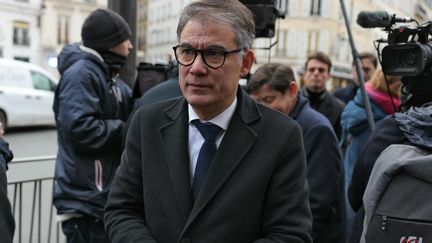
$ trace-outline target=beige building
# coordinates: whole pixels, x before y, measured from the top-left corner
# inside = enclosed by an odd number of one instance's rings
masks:
[[[148,5],[148,11],[147,42],[145,60],[147,62],[155,64],[157,63],[166,64],[173,58],[173,52],[172,48],[177,42],[176,30],[178,19],[180,15],[180,12],[186,4],[190,2],[190,0],[149,0]]]
[[[62,47],[66,44],[81,41],[81,27],[85,19],[90,13],[90,12],[99,7],[107,7],[107,0],[44,0],[41,12],[41,31],[41,56],[40,65],[52,73],[58,75],[56,67],[57,63],[57,56],[60,52]]]
[[[414,16],[411,17],[413,17],[421,23],[423,23],[427,21],[430,21],[432,16],[432,0],[418,0],[418,2],[415,7],[415,9]]]
[[[136,51],[137,49],[137,64],[140,62],[144,61],[146,47],[147,45],[147,37],[146,39],[147,34],[148,18],[147,12],[148,4],[149,0],[138,0],[137,2],[138,6],[137,23],[137,38],[138,36]]]
[[[270,40],[262,39],[258,39],[255,46],[257,50],[257,64],[255,68],[264,63],[268,62],[269,58],[273,62],[287,63],[293,67],[298,73],[302,73],[307,55],[313,51],[321,51],[329,55],[332,60],[333,64],[332,72],[333,76],[333,82],[328,82],[328,88],[332,89],[338,86],[343,85],[345,80],[351,78],[352,51],[344,18],[340,1],[336,0],[289,0],[288,11],[285,19],[277,19],[277,35]],[[412,16],[416,5],[413,1],[383,0],[379,1],[361,0],[345,0],[345,6],[346,12],[356,48],[358,52],[365,51],[376,53],[373,42],[373,40],[386,36],[385,32],[379,29],[364,29],[356,23],[356,19],[359,12],[364,10],[367,11],[384,10],[390,13],[397,13],[403,16]],[[261,50],[268,47],[269,43],[276,44],[269,50]]]
[[[255,42],[254,46],[257,56],[255,68],[270,61],[289,64],[301,74],[307,54],[313,51],[322,51],[328,54],[333,62],[333,80],[328,82],[328,88],[332,89],[337,86],[343,85],[345,80],[351,77],[352,52],[339,0],[279,0],[275,3],[283,9],[284,5],[288,3],[286,18],[276,20],[276,34],[274,38],[258,38]],[[418,22],[423,22],[430,16],[431,0],[415,0],[411,1],[401,0],[344,0],[345,6],[357,51],[369,51],[376,53],[373,40],[387,36],[380,28],[372,29],[364,29],[355,23],[359,11],[370,11],[383,10],[391,14],[395,13],[399,16],[409,16],[423,19]],[[176,27],[180,11],[190,0],[148,0],[147,45],[144,60],[151,63],[167,63],[172,53],[171,47],[176,44]]]
[[[24,1],[8,0],[0,0],[0,58],[13,59],[31,62],[38,63],[41,54],[38,52],[40,44],[40,33],[39,18],[42,4],[42,0],[28,0]]]
[[[333,61],[334,67],[332,71],[335,78],[328,85],[330,89],[340,85],[340,81],[350,77],[352,58],[352,53],[345,24],[343,17],[339,0],[276,0],[277,5],[284,9],[284,5],[288,3],[286,17],[276,21],[276,34],[274,38],[258,38],[255,42],[254,46],[257,56],[255,68],[269,61],[287,63],[301,73],[308,52],[319,50],[327,53]],[[57,75],[56,64],[56,57],[65,43],[80,41],[80,28],[86,16],[95,8],[107,6],[109,0],[0,0],[0,20],[0,56],[7,58],[24,60],[40,65],[52,73]],[[137,29],[138,42],[136,47],[137,53],[137,63],[143,61],[153,63],[167,63],[173,58],[172,47],[177,43],[176,28],[181,9],[192,0],[138,0]],[[407,16],[415,18],[419,23],[423,23],[431,19],[432,14],[431,10],[432,0],[344,0],[357,51],[370,51],[375,52],[373,40],[387,36],[380,28],[372,29],[362,29],[355,21],[359,12],[363,10],[371,11],[384,10],[391,14],[395,13],[399,16]]]

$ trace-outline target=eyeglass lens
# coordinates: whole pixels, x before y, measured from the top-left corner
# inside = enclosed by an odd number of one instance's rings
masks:
[[[210,49],[198,50],[188,47],[178,46],[175,50],[176,58],[177,56],[177,61],[181,64],[187,66],[192,64],[195,60],[199,52],[200,52],[205,63],[205,64],[213,68],[216,68],[222,66],[225,60],[225,55],[224,51],[214,49]]]

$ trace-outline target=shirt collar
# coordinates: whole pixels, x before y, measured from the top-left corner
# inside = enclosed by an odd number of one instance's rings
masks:
[[[228,127],[230,121],[233,115],[236,108],[237,102],[237,96],[232,103],[232,104],[222,112],[213,118],[207,121],[203,120],[200,121],[205,122],[210,122],[220,127],[226,131]],[[198,116],[195,112],[190,104],[188,104],[189,122],[189,123],[193,120],[199,119],[200,120]]]

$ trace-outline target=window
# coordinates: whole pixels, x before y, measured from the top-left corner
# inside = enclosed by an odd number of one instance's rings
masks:
[[[287,35],[288,31],[286,30],[280,30],[279,32],[278,39],[276,43],[276,48],[275,55],[280,56],[286,56],[287,48],[286,50]]]
[[[308,53],[308,32],[304,31],[300,31],[299,33],[297,45],[298,46],[297,51],[297,55],[295,55],[299,58],[306,58]]]
[[[297,55],[296,50],[297,52],[297,47],[296,49],[297,44],[297,40],[298,36],[296,32],[291,30],[289,30],[287,34],[286,42],[287,48],[287,55],[290,57],[296,57]]]
[[[14,21],[13,24],[13,43],[16,45],[30,46],[29,29],[29,24],[28,22],[20,21]]]
[[[310,31],[312,32],[308,32],[308,38],[307,53],[309,53],[317,50],[318,42],[318,32],[314,31]]]
[[[299,15],[297,11],[297,1],[299,0],[289,0],[288,5],[288,11],[287,15],[292,17],[297,16]]]
[[[67,16],[61,16],[61,14],[58,18],[57,29],[57,43],[61,45],[70,43],[69,42],[69,32],[70,18]]]
[[[313,16],[320,16],[321,14],[321,0],[312,0],[311,3],[310,15]]]
[[[15,56],[14,59],[17,60],[26,62],[30,62],[30,61],[29,57],[17,56]]]
[[[302,1],[301,2],[301,15],[302,17],[306,17],[309,16],[309,12],[312,1],[313,0],[304,0]]]
[[[322,0],[321,3],[321,16],[326,17],[330,17],[331,15],[331,5],[333,4],[335,3],[333,3],[329,0]]]
[[[329,42],[329,32],[325,31],[321,31],[319,34],[319,50],[325,53],[328,53],[329,51],[329,47],[330,43]]]
[[[52,82],[49,78],[42,74],[37,72],[32,71],[31,73],[32,77],[32,80],[34,88],[39,90],[54,91],[56,87],[56,86],[53,81]]]

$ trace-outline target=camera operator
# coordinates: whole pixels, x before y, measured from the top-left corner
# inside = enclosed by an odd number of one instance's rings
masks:
[[[402,83],[401,112],[398,112],[385,118],[379,123],[366,144],[358,159],[353,171],[351,183],[349,187],[348,195],[349,201],[352,207],[357,213],[347,242],[359,242],[363,226],[364,211],[362,199],[369,179],[370,174],[377,158],[383,150],[392,144],[412,144],[432,151],[432,130],[430,130],[432,113],[432,86],[430,83],[432,79],[432,72],[414,77],[402,77]],[[418,134],[422,134],[421,138]]]
[[[381,27],[388,32],[387,40],[377,40],[377,50],[382,42],[389,44],[382,51],[382,60],[381,64],[386,75],[398,75],[402,76],[400,111],[386,117],[378,123],[359,156],[353,170],[351,182],[349,186],[348,195],[349,202],[356,214],[347,242],[352,243],[359,242],[362,234],[365,211],[363,203],[363,198],[372,170],[377,159],[386,148],[393,144],[410,144],[432,152],[432,130],[430,129],[432,113],[432,72],[431,65],[432,57],[431,52],[432,46],[429,40],[431,22],[417,26],[393,26],[398,22],[417,22],[410,18],[401,18],[383,11],[371,12],[363,11],[358,15],[357,23],[364,28],[372,28]]]

